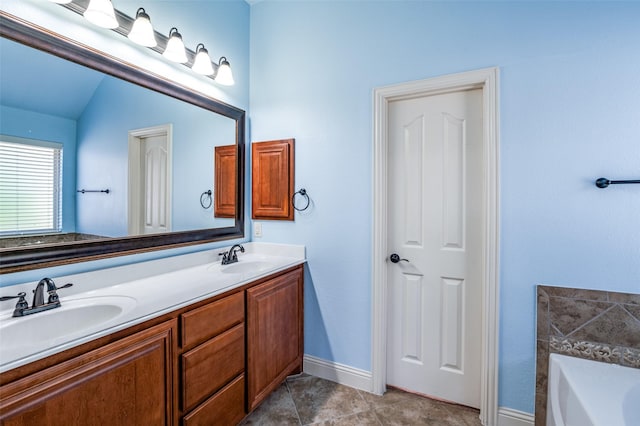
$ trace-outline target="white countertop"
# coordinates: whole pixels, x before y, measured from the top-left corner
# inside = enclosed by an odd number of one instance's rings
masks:
[[[218,253],[230,247],[222,248],[62,277],[52,277],[59,287],[69,282],[74,283],[73,287],[58,291],[62,307],[18,318],[11,318],[16,300],[0,302],[0,372],[6,371],[126,328],[233,289],[271,274],[305,262],[305,246],[250,242],[243,244],[246,253],[238,253],[239,262],[229,266],[241,265],[249,267],[244,270],[224,273]],[[30,304],[32,292],[38,282],[32,282],[0,288],[0,295],[9,296],[24,291]],[[102,305],[114,302],[122,306],[122,313],[105,321],[100,319]],[[30,329],[25,321],[32,321],[38,326]]]

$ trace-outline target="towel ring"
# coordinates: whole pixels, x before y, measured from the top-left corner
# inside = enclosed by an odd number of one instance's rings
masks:
[[[308,208],[310,204],[310,200],[309,196],[306,191],[307,190],[303,188],[298,191],[294,193],[291,199],[292,204],[294,208],[295,209],[299,211],[303,211],[307,209]],[[304,197],[306,198],[306,204],[303,208],[298,208],[295,203],[295,198],[297,194],[299,194]]]
[[[212,190],[208,190],[208,191],[203,192],[200,197],[200,203],[203,208],[206,209],[210,208],[212,204]],[[206,206],[205,204],[208,200],[208,204]]]

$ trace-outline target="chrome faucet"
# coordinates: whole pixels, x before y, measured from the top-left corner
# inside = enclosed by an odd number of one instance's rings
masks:
[[[0,297],[0,301],[3,301],[18,298],[13,315],[13,317],[20,317],[56,308],[61,305],[57,291],[58,290],[70,287],[74,284],[68,283],[61,287],[57,287],[51,278],[44,278],[38,282],[37,286],[33,291],[34,295],[32,305],[30,308],[25,299],[26,293],[22,292],[15,296]],[[46,285],[46,291],[49,295],[46,304],[44,300],[45,287]]]
[[[38,282],[37,286],[33,292],[34,294],[32,304],[32,308],[43,306],[45,304],[44,299],[44,289],[46,284],[48,293],[57,295],[56,291],[57,289],[54,282],[51,278],[44,278]],[[51,300],[48,301],[51,302]]]
[[[244,253],[245,251],[244,247],[239,244],[235,244],[230,248],[228,252],[219,253],[220,256],[224,256],[222,258],[221,265],[225,265],[233,263],[238,262],[237,251]]]

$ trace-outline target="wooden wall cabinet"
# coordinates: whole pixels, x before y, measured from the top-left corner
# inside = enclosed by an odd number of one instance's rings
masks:
[[[294,139],[260,142],[252,143],[252,219],[278,220],[294,221],[294,211],[291,200],[294,193]]]
[[[215,178],[214,197],[214,217],[225,218],[235,218],[236,214],[236,193],[237,159],[238,145],[227,145],[225,146],[217,146],[214,150],[214,174]]]
[[[273,278],[246,291],[247,318],[247,379],[248,409],[252,410],[283,382],[288,375],[301,371],[303,352],[303,270],[299,268],[283,275]]]
[[[18,426],[81,425],[86,426],[125,425],[174,425],[174,394],[175,390],[173,362],[176,321],[172,320],[145,330],[8,384],[0,387],[0,423],[4,426]]]

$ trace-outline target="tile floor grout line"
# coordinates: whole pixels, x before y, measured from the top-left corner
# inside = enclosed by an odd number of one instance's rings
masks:
[[[377,424],[382,426],[382,422],[378,416],[376,412],[375,407],[372,403],[368,401],[362,393],[362,392],[366,392],[357,388],[356,391],[369,407],[369,410],[373,415],[377,423]]]
[[[294,399],[289,386],[289,380],[285,380],[285,384],[287,391],[287,393],[293,405],[296,415],[297,416],[299,425],[302,426],[302,423],[300,415],[298,411],[298,407],[297,406]]]

